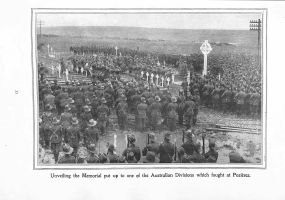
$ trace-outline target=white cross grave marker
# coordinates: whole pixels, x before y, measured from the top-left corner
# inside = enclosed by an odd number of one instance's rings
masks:
[[[158,85],[158,83],[159,75],[157,73],[156,78],[156,85]]]
[[[151,83],[153,83],[153,79],[154,75],[155,74],[151,73]]]
[[[69,81],[68,76],[69,72],[67,68],[65,72],[66,74],[66,81]]]
[[[147,72],[146,74],[147,78],[147,83],[148,81],[149,73]]]
[[[211,46],[208,42],[208,40],[204,40],[206,41],[201,45],[200,49],[201,51],[204,55],[204,66],[202,75],[204,76],[207,75],[207,56],[212,50]]]
[[[170,78],[168,76],[166,80],[167,80],[167,84],[169,87],[170,83]]]

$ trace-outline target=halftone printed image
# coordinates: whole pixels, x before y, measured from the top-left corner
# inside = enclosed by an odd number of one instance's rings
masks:
[[[266,163],[265,131],[266,119],[265,113],[266,107],[265,56],[266,10],[175,10],[123,10],[94,10],[34,9],[32,22],[35,107],[34,162],[35,168],[71,168],[151,167],[220,167],[264,168]]]

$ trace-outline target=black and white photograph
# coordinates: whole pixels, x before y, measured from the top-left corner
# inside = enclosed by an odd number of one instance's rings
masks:
[[[136,9],[32,9],[32,45],[34,104],[34,168],[48,168],[67,167],[72,168],[89,167],[93,168],[102,167],[161,167],[178,168],[182,166],[188,168],[194,167],[209,168],[221,167],[262,168],[266,167],[266,47],[266,26],[267,14],[266,9]]]

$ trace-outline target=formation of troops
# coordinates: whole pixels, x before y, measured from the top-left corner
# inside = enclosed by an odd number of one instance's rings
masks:
[[[200,105],[227,112],[234,112],[239,115],[244,114],[257,118],[260,114],[261,101],[260,90],[253,87],[245,88],[241,86],[225,85],[222,81],[211,75],[203,78],[192,73],[190,83],[183,83],[178,95],[171,94],[169,88],[161,88],[140,78],[139,74],[128,80],[123,79],[120,75],[115,73],[104,79],[94,79],[92,84],[88,85],[79,81],[68,82],[64,85],[58,85],[57,81],[51,82],[44,80],[39,81],[39,95],[40,111],[39,128],[40,160],[44,163],[51,163],[45,155],[49,154],[54,159],[54,163],[141,163],[152,163],[156,162],[163,163],[201,163],[206,162],[215,163],[218,158],[215,141],[208,141],[208,152],[205,152],[205,146],[196,141],[193,128],[196,124]],[[108,128],[114,126],[114,121],[110,120],[115,114],[120,131],[134,129],[139,132],[150,131],[154,132],[147,135],[148,141],[146,146],[142,149],[136,145],[136,138],[134,134],[128,134],[126,149],[118,156],[114,144],[109,144],[107,152],[98,152],[98,141],[107,134]],[[183,132],[183,144],[178,148],[171,138],[173,134],[177,134],[178,127],[185,127],[185,135]],[[237,152],[233,152],[229,154],[230,162],[245,162]],[[167,128],[163,141],[157,141],[155,133],[163,127]],[[134,116],[135,128],[130,125],[130,116]]]

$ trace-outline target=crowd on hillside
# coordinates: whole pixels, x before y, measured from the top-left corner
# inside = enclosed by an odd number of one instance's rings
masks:
[[[55,163],[117,163],[158,162],[162,163],[179,162],[189,163],[216,162],[218,157],[214,141],[209,141],[209,151],[205,153],[205,146],[201,149],[201,144],[196,142],[193,129],[196,125],[200,104],[226,112],[234,112],[240,115],[245,114],[255,117],[260,116],[261,104],[261,74],[253,59],[243,55],[222,55],[218,58],[210,58],[209,74],[203,78],[192,70],[191,74],[190,83],[184,82],[178,96],[171,94],[169,88],[160,88],[153,83],[147,82],[145,77],[140,76],[141,69],[145,70],[160,69],[162,74],[164,69],[174,67],[165,61],[161,61],[154,55],[127,54],[115,55],[113,51],[109,53],[94,51],[90,53],[76,50],[73,46],[72,50],[75,54],[71,57],[73,70],[79,67],[88,68],[94,76],[91,84],[87,85],[78,81],[72,81],[60,86],[56,82],[40,81],[39,86],[40,114],[40,129],[39,140],[41,152],[45,151],[50,153],[54,158]],[[135,130],[142,132],[149,130],[155,131],[163,126],[169,130],[162,141],[156,141],[155,134],[150,134],[147,147],[141,149],[135,144],[136,138],[132,134],[128,136],[128,145],[121,155],[116,156],[114,146],[110,145],[106,153],[98,152],[97,144],[101,137],[107,133],[111,115],[116,115],[119,128],[124,131],[129,128],[128,119],[130,115],[135,115]],[[176,147],[170,136],[175,133],[179,126],[185,127],[185,141],[181,147]],[[231,152],[229,156],[231,162],[246,162],[237,152]],[[103,79],[93,74],[95,70],[108,72]],[[123,72],[129,74],[132,80],[124,80],[121,76]],[[179,59],[180,66],[188,60]],[[45,158],[41,156],[40,160],[45,164]],[[210,67],[220,69],[217,73]],[[136,68],[140,69],[134,72]]]

